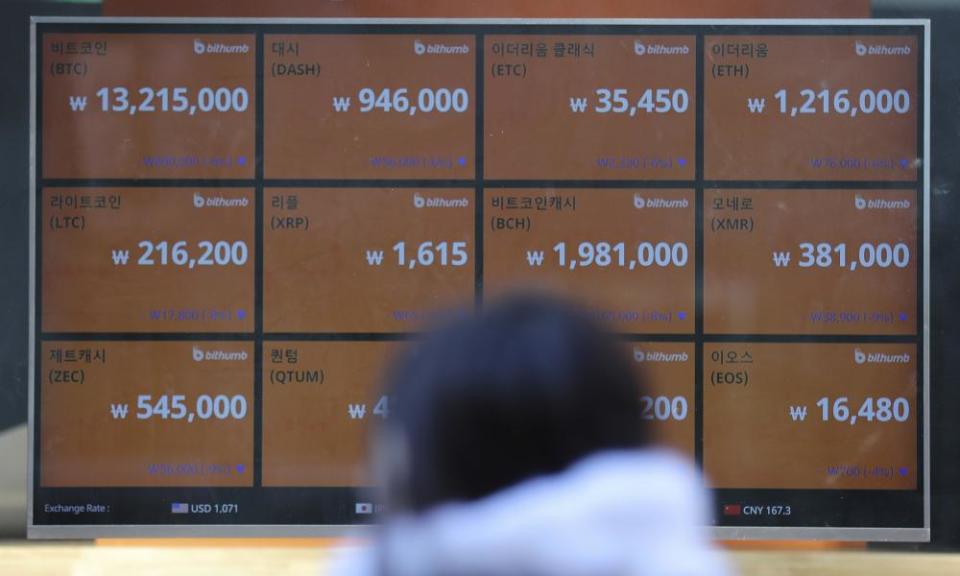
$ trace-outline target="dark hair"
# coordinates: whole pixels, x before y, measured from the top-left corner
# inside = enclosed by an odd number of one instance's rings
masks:
[[[439,503],[477,499],[531,477],[558,472],[587,455],[601,450],[635,448],[646,444],[648,433],[639,411],[640,378],[628,361],[625,347],[603,331],[583,312],[558,300],[528,295],[511,297],[488,306],[482,313],[452,321],[411,346],[386,381],[391,407],[390,417],[380,434],[380,455],[389,463],[382,472],[392,510],[421,511]]]

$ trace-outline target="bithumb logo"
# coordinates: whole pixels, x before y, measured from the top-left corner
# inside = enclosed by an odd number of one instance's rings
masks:
[[[248,54],[250,50],[249,44],[226,44],[218,42],[205,42],[199,39],[193,39],[194,51],[196,55],[213,54]]]
[[[652,198],[645,198],[639,194],[635,194],[633,200],[634,207],[637,209],[646,209],[644,208],[655,209],[687,208],[690,202],[685,198],[678,199]]]
[[[865,199],[859,193],[855,197],[855,206],[857,210],[903,210],[911,208],[911,203],[909,199],[900,199],[890,200],[881,198],[879,199]]]
[[[425,208],[469,208],[469,201],[466,197],[450,199],[439,197],[430,197],[426,198],[415,192],[413,200],[414,207],[418,209]]]
[[[859,56],[909,56],[912,51],[911,47],[908,45],[897,46],[899,45],[877,44],[868,45],[856,40],[855,45],[855,53]]]
[[[234,198],[228,198],[221,196],[204,196],[199,193],[195,192],[193,196],[193,203],[196,208],[213,207],[245,207],[249,205],[249,201],[246,197]]]
[[[634,40],[634,51],[636,56],[653,55],[685,55],[690,53],[690,46],[682,45],[668,45],[656,43],[654,44],[647,44],[639,40]]]
[[[416,55],[465,55],[470,53],[470,48],[467,44],[457,45],[450,45],[437,43],[431,44],[424,44],[419,38],[414,41],[414,51]]]
[[[854,349],[854,359],[857,364],[877,363],[882,364],[906,364],[910,362],[911,358],[910,354],[906,353],[900,354],[872,353],[867,353],[858,348]]]
[[[635,361],[639,363],[668,363],[687,362],[690,358],[686,352],[674,353],[667,353],[659,351],[645,351],[638,348],[634,348],[633,355]]]
[[[244,351],[237,351],[233,352],[221,350],[204,350],[194,345],[192,352],[192,357],[195,362],[210,361],[242,361],[247,360],[248,354]]]

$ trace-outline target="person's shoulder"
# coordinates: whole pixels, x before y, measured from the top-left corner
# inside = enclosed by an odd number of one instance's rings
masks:
[[[445,504],[420,515],[393,518],[384,528],[379,550],[354,557],[351,569],[335,573],[351,576],[376,573],[376,561],[383,560],[393,574],[401,576],[429,576],[435,574],[481,574],[494,576],[518,574],[549,574],[555,576],[590,576],[594,574],[720,576],[728,573],[725,557],[711,544],[708,531],[708,494],[695,465],[686,457],[661,450],[626,450],[593,454],[558,474],[531,479],[474,502]]]
[[[317,575],[352,576],[374,576],[378,574],[377,547],[369,543],[361,542],[351,542],[351,543],[333,547],[328,551],[325,562]]]

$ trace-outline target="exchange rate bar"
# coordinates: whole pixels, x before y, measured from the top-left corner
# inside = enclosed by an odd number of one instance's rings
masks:
[[[560,189],[556,190],[487,190],[484,229],[485,247],[484,289],[492,295],[518,288],[533,288],[551,290],[578,299],[593,309],[599,319],[610,324],[615,331],[637,333],[692,333],[694,328],[694,194],[687,190]]]
[[[692,180],[695,172],[695,38],[691,36],[590,36],[496,35],[486,37],[484,58],[485,116],[485,178],[496,179],[601,179]]]
[[[473,179],[475,172],[475,50],[473,36],[391,35],[266,35],[264,155],[265,176],[269,178],[357,179]]]
[[[45,487],[102,487],[253,486],[253,346],[245,342],[155,342],[56,341],[43,343],[41,365],[41,446],[40,484]]]
[[[710,343],[704,345],[703,397],[704,471],[715,488],[915,490],[918,482],[917,421],[921,414],[917,401],[917,346],[912,344],[796,344]]]
[[[254,199],[252,190],[225,188],[45,188],[42,195],[44,218],[42,225],[42,328],[50,332],[181,332],[212,331],[250,332],[253,328],[254,280]]]
[[[44,178],[250,178],[254,177],[255,44],[253,35],[203,34],[45,34],[43,46],[43,129],[42,136]]]
[[[706,178],[729,180],[878,180],[911,181],[918,179],[918,122],[921,100],[918,93],[918,45],[916,36],[740,36],[706,36],[705,69],[704,153]]]
[[[705,194],[704,227],[704,324],[706,332],[717,334],[916,334],[919,326],[916,314],[917,290],[917,193],[911,190],[708,190]]]

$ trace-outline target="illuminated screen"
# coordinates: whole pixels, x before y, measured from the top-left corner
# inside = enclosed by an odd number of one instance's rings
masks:
[[[696,460],[714,490],[717,536],[928,540],[927,397],[927,79],[927,22],[559,22],[99,21],[36,21],[34,59],[31,533],[38,536],[129,534],[317,534],[333,526],[375,523],[382,510],[366,463],[368,429],[391,409],[376,384],[390,358],[438,309],[471,308],[519,287],[554,291],[582,302],[623,341],[624,351],[653,384],[638,394],[638,409],[663,442]]]

